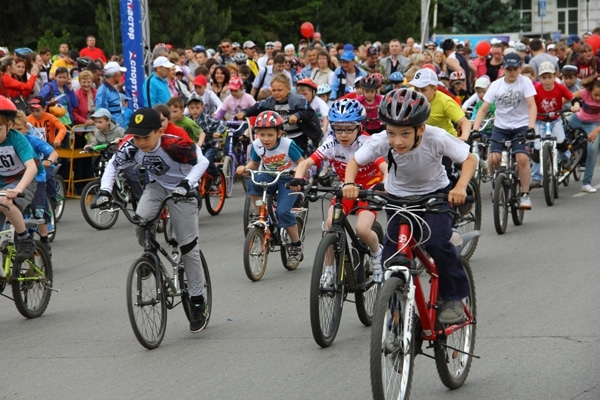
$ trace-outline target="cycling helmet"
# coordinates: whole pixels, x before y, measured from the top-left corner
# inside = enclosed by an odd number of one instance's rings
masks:
[[[206,51],[205,47],[201,45],[195,45],[192,50],[197,53],[199,52],[203,52]]]
[[[426,122],[430,115],[431,108],[429,103],[424,95],[411,89],[402,89],[393,90],[384,96],[380,104],[378,112],[379,119],[383,122],[398,126],[422,126]]]
[[[242,65],[246,64],[246,63],[248,59],[247,55],[243,52],[237,52],[233,57],[233,61],[237,64]]]
[[[453,39],[449,38],[445,38],[440,44],[440,46],[444,51],[448,51],[453,49],[456,45]]]
[[[2,96],[0,96],[0,115],[1,115],[10,119],[12,119],[16,118],[17,113],[17,109],[15,105],[9,98]]]
[[[347,98],[345,99],[341,99],[333,103],[329,111],[328,118],[330,124],[343,124],[341,123],[358,125],[366,118],[366,111],[362,104],[356,100]]]
[[[77,66],[81,69],[87,69],[88,67],[93,61],[90,57],[80,57],[76,59]]]
[[[319,90],[318,89],[318,86],[312,79],[308,78],[303,78],[296,83],[296,86],[307,86],[311,88],[315,91]]]
[[[277,112],[273,111],[263,111],[257,116],[254,127],[255,129],[268,128],[277,128],[281,127],[284,123],[283,118]]]
[[[318,95],[322,95],[331,93],[332,89],[331,88],[328,84],[321,84],[317,87],[317,91],[316,94]]]
[[[28,55],[34,52],[33,51],[33,50],[29,48],[25,47],[21,48],[18,48],[14,51],[16,56],[22,59],[23,59]]]
[[[380,88],[382,84],[382,78],[381,74],[377,73],[375,73],[367,76],[363,78],[361,82],[360,87],[364,89],[370,89],[375,90]]]
[[[391,83],[396,83],[396,84],[405,82],[404,81],[404,76],[401,72],[397,71],[391,74],[389,79]]]
[[[450,81],[463,80],[465,80],[465,73],[462,71],[455,71],[450,74]]]

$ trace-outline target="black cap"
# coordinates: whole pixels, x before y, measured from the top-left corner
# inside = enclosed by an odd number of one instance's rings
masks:
[[[509,53],[505,55],[504,56],[502,66],[504,68],[513,67],[517,68],[521,67],[522,63],[522,59],[520,55],[516,53]]]
[[[368,48],[367,55],[369,56],[373,55],[377,55],[381,52],[379,52],[379,48],[375,46],[371,46]]]
[[[151,108],[141,108],[136,111],[132,115],[127,129],[125,134],[131,134],[135,136],[140,136],[142,137],[149,136],[151,132],[161,128],[161,120],[158,112]]]

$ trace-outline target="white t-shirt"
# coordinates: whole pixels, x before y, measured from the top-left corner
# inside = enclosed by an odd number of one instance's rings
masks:
[[[321,127],[323,127],[323,119],[328,116],[329,111],[329,107],[326,102],[317,96],[315,96],[312,101],[311,100],[310,106],[315,112],[316,113],[320,123]]]
[[[390,146],[386,131],[375,134],[355,153],[355,158],[359,165],[363,165],[382,157],[388,162],[390,168],[385,183],[385,188],[387,192],[395,196],[404,197],[416,195],[425,195],[447,187],[450,183],[442,162],[442,157],[447,156],[454,162],[463,163],[469,155],[469,146],[440,128],[427,125],[419,146],[403,155],[396,153]],[[396,166],[389,162],[388,157],[391,153]]]
[[[529,125],[529,111],[526,102],[526,98],[534,97],[536,93],[535,87],[530,79],[522,75],[518,75],[517,79],[514,83],[508,84],[505,81],[505,76],[493,81],[484,96],[484,101],[492,104],[496,103],[495,120],[494,125],[499,128],[504,129],[514,129]]]

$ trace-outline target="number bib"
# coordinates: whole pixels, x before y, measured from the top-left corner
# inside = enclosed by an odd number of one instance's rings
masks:
[[[4,147],[0,147],[0,176],[5,176],[5,177],[17,175],[21,174],[25,171],[25,166],[17,155],[14,148],[11,146]]]

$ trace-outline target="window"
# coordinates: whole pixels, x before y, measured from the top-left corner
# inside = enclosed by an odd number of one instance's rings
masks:
[[[520,11],[521,21],[521,31],[526,32],[530,32],[532,29],[532,0],[512,0],[512,9]]]
[[[567,35],[574,34],[578,34],[578,0],[557,0],[558,29],[563,33]]]

